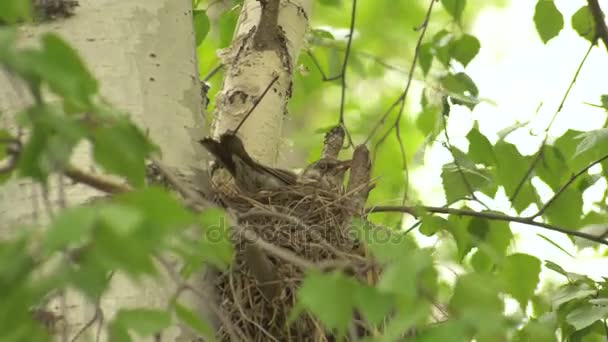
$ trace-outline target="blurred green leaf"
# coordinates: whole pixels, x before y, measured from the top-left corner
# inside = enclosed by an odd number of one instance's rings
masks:
[[[542,154],[535,170],[536,175],[544,182],[554,191],[560,188],[570,174],[566,159],[559,150],[555,146],[545,145],[543,148]]]
[[[595,28],[595,23],[592,15],[590,10],[588,6],[583,6],[572,15],[571,22],[573,28],[579,35],[589,41],[594,41],[596,35]]]
[[[339,335],[343,335],[346,330],[351,319],[355,304],[355,297],[357,289],[356,283],[351,279],[339,273],[335,272],[330,274],[311,273],[306,276],[298,292],[298,298],[300,303],[322,321],[328,329],[337,331]]]
[[[441,2],[445,10],[458,22],[460,22],[462,14],[466,5],[466,0],[441,0]]]
[[[426,236],[431,236],[440,230],[445,229],[448,224],[447,220],[441,217],[433,215],[427,215],[422,218],[422,223],[419,232]]]
[[[559,32],[563,29],[564,23],[563,15],[561,13],[556,7],[553,0],[538,0],[535,8],[534,21],[537,31],[541,39],[545,44],[550,40],[559,34]]]
[[[555,324],[550,324],[542,323],[534,320],[531,321],[515,334],[513,341],[516,342],[528,342],[532,341],[537,342],[558,342],[555,332],[556,328]]]
[[[473,242],[469,230],[469,226],[471,219],[470,217],[466,217],[454,215],[449,215],[448,220],[449,224],[447,226],[449,231],[454,238],[457,246],[458,252],[458,261],[462,261],[467,254],[468,254],[473,247]]]
[[[550,223],[566,227],[572,229],[579,229],[583,212],[583,202],[582,193],[571,187],[569,187],[563,190],[557,199],[548,206],[544,214]]]
[[[204,40],[208,33],[210,28],[210,24],[209,19],[205,10],[194,10],[193,13],[194,30],[195,36],[195,43],[198,47]]]
[[[441,83],[444,88],[448,91],[457,95],[465,97],[478,97],[479,91],[477,87],[471,78],[464,72],[460,72],[455,74],[449,74],[445,76],[441,79]],[[462,101],[454,97],[451,97],[453,103],[459,105],[463,105],[467,107],[472,111],[476,105],[476,103]]]
[[[123,176],[133,185],[138,187],[144,185],[145,167],[145,159],[149,154],[155,150],[146,137],[140,130],[125,118],[117,118],[112,126],[103,126],[95,129],[93,137],[93,152],[95,160],[98,163],[108,172]]]
[[[608,128],[601,128],[603,129],[594,130],[582,133],[577,136],[576,139],[582,139],[578,145],[577,144],[576,150],[572,158],[575,158],[597,148],[602,148],[603,151],[608,151],[608,149],[604,148],[608,139]]]
[[[210,341],[215,341],[213,329],[209,323],[201,319],[200,315],[187,308],[187,307],[178,303],[174,303],[174,309],[177,316],[180,321],[185,324],[196,332]]]
[[[427,75],[431,67],[433,59],[432,47],[431,43],[425,43],[420,46],[419,55],[419,64],[425,76]]]
[[[475,163],[482,164],[488,166],[492,166],[496,164],[496,159],[493,148],[491,144],[487,138],[483,135],[480,132],[475,126],[469,132],[466,137],[469,142],[469,150],[467,154]]]
[[[478,250],[473,256],[471,262],[477,272],[486,272],[491,271],[493,266],[501,263],[513,238],[513,235],[507,222],[497,221],[486,221],[488,225],[487,231],[483,237],[483,241],[478,244]]]
[[[561,287],[552,295],[551,300],[552,306],[554,310],[558,309],[561,305],[569,302],[587,298],[596,294],[597,290],[591,288],[588,284],[584,283],[576,283],[572,284],[568,284]]]
[[[498,284],[497,280],[490,275],[486,275],[471,273],[459,277],[456,283],[453,295],[449,303],[449,308],[450,312],[459,317],[478,332],[486,334],[497,333],[504,330],[504,321],[502,314],[504,307],[503,301],[499,298]]]
[[[465,167],[464,165],[452,163],[448,163],[443,166],[441,176],[446,197],[447,202],[451,203],[470,195],[471,193],[479,190],[492,182],[491,175],[487,171],[472,167]]]
[[[351,232],[358,241],[362,241],[366,245],[377,260],[381,263],[388,263],[404,257],[404,251],[416,249],[415,243],[404,234],[398,231],[394,231],[384,227],[376,227],[368,221],[359,219],[353,219]]]
[[[24,19],[27,19],[31,17],[31,1],[23,0],[2,0],[0,3],[0,23],[5,22],[9,24],[12,24]]]
[[[498,162],[496,170],[497,180],[504,188],[508,197],[512,198],[520,183],[528,172],[530,163],[528,159],[522,156],[514,145],[507,143],[503,141],[499,141],[494,147],[494,151]],[[536,202],[536,192],[532,186],[529,177],[520,188],[517,196],[512,206],[519,212],[523,211],[531,204]]]
[[[65,209],[54,220],[46,236],[43,244],[45,252],[48,253],[63,249],[76,242],[82,242],[83,237],[87,236],[93,228],[97,215],[97,208],[90,206],[82,206]]]
[[[608,305],[596,305],[588,303],[573,310],[567,315],[566,319],[569,324],[573,326],[576,330],[580,330],[585,328],[589,326],[598,320],[602,320],[608,318]]]
[[[392,294],[384,293],[373,287],[367,286],[358,286],[355,293],[355,300],[357,309],[361,312],[368,322],[372,324],[379,324],[385,319],[393,306],[395,299]]]
[[[171,317],[166,311],[149,309],[122,309],[117,314],[114,320],[115,323],[127,330],[133,330],[142,337],[151,336],[156,333],[158,333],[167,328],[168,328],[171,322]]]
[[[535,257],[527,254],[518,253],[507,256],[501,271],[501,276],[505,285],[505,291],[511,295],[519,302],[523,312],[525,312],[527,304],[532,297],[539,281],[539,276],[541,269],[541,262]]]
[[[464,66],[466,67],[470,62],[478,53],[480,49],[480,43],[478,39],[474,36],[467,34],[463,34],[459,39],[452,41],[451,46],[451,56],[458,61]]]

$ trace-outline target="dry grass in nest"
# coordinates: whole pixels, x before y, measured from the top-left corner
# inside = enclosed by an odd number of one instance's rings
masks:
[[[224,196],[222,200],[228,208],[236,212],[239,226],[253,231],[265,241],[279,248],[288,250],[324,270],[340,268],[363,280],[369,265],[360,246],[349,232],[349,226],[352,210],[348,194],[326,191],[307,185],[299,185],[275,191],[264,191],[249,197],[242,196],[230,197]],[[218,332],[220,340],[230,340],[230,332],[242,340],[253,341],[330,341],[334,339],[323,330],[321,323],[308,314],[303,314],[289,325],[285,322],[296,302],[297,289],[304,276],[305,270],[270,253],[265,253],[270,261],[275,279],[274,284],[264,284],[277,288],[276,296],[270,302],[265,296],[246,256],[246,241],[237,235],[234,239],[236,257],[231,269],[219,276],[217,285],[221,308],[232,323],[232,327],[221,326]]]

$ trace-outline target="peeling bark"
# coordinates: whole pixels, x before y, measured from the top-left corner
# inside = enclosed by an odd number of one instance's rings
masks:
[[[278,80],[238,132],[241,137],[250,155],[260,163],[270,166],[275,166],[281,139],[283,122],[287,107],[287,102],[291,95],[292,69],[302,44],[308,23],[308,15],[312,4],[311,0],[286,1],[270,0],[245,0],[232,45],[220,52],[220,57],[226,69],[222,90],[217,94],[213,134],[216,138],[223,133],[236,127],[270,82],[278,75]]]

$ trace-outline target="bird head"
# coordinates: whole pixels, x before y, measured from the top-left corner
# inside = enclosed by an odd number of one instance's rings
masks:
[[[331,158],[323,158],[309,165],[302,173],[303,177],[310,179],[318,179],[329,176],[341,176],[347,171],[351,164],[351,160],[342,161]]]

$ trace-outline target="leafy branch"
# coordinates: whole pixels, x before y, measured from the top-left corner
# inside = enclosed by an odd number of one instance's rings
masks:
[[[589,234],[564,228],[549,224],[535,221],[533,218],[512,216],[504,214],[492,212],[480,212],[469,210],[443,207],[423,206],[378,206],[369,208],[365,211],[368,213],[397,212],[406,213],[415,217],[425,212],[439,214],[444,214],[482,218],[492,220],[520,223],[562,233],[570,236],[574,236],[608,246],[608,240]]]

